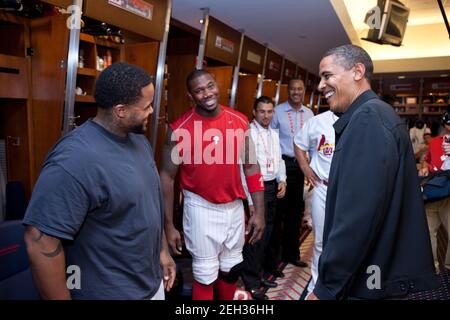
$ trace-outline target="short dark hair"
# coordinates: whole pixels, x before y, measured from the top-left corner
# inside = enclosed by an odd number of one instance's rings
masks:
[[[186,85],[188,92],[191,92],[191,87],[190,85],[193,80],[203,75],[208,75],[212,76],[210,72],[209,72],[204,69],[198,69],[191,71],[188,75],[186,81]]]
[[[100,108],[108,109],[119,104],[129,105],[138,102],[142,96],[141,89],[152,83],[152,77],[144,70],[134,65],[122,62],[118,62],[112,64],[103,71],[102,71],[97,80],[94,94],[96,102]]]
[[[270,97],[266,96],[261,96],[255,100],[254,105],[253,107],[256,112],[257,108],[257,107],[259,103],[274,104],[272,99]]]
[[[360,63],[365,66],[365,78],[370,81],[373,75],[373,69],[374,69],[372,60],[368,53],[362,48],[358,46],[350,44],[339,46],[328,50],[323,56],[322,59],[329,56],[334,55],[336,58],[337,62],[341,65],[347,70],[351,69],[355,64]]]

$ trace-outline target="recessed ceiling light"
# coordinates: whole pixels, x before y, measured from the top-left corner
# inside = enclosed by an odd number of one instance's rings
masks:
[[[204,19],[200,19],[199,21],[201,25],[202,24],[204,23]]]

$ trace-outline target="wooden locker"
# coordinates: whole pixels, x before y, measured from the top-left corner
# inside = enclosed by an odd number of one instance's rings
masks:
[[[32,123],[32,152],[34,156],[32,183],[34,184],[41,169],[46,156],[51,148],[61,136],[65,94],[66,65],[65,64],[67,57],[69,31],[66,26],[66,17],[62,15],[35,19],[30,21],[30,33],[31,45],[34,50],[34,54],[31,59],[32,65],[31,69],[32,91],[32,106],[30,116]]]
[[[270,97],[273,101],[275,99],[276,91],[276,87],[277,81],[271,80],[264,80],[263,82],[263,86],[262,95]]]
[[[214,75],[216,81],[219,88],[220,96],[219,103],[225,106],[229,106],[230,97],[231,91],[231,87],[233,75],[233,66],[220,66],[218,67],[208,67],[207,70]]]
[[[253,117],[253,108],[254,102],[256,98],[258,83],[258,76],[255,74],[250,74],[246,75],[240,75],[238,84],[237,97],[236,109],[246,115],[250,121]]]
[[[279,104],[280,104],[288,100],[288,84],[282,84],[280,90],[279,100]]]

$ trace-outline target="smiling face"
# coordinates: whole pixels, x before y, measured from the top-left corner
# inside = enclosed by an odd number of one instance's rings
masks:
[[[321,78],[318,88],[326,98],[331,111],[341,113],[345,112],[351,104],[356,99],[355,92],[357,89],[357,84],[355,80],[355,71],[353,67],[347,70],[339,62],[334,55],[323,57],[320,63],[319,70]]]
[[[303,81],[299,79],[294,79],[289,82],[288,87],[288,100],[291,106],[296,107],[300,107],[303,101],[303,99],[305,88]]]
[[[213,77],[209,74],[201,74],[201,75],[191,80],[190,82],[188,95],[195,104],[198,112],[206,116],[211,115],[216,113],[218,108],[219,94],[219,90],[215,81]]]
[[[267,128],[268,128],[271,121],[273,117],[274,107],[272,103],[269,103],[259,102],[256,108],[256,110],[253,110],[253,114],[255,118],[255,119],[262,127]]]

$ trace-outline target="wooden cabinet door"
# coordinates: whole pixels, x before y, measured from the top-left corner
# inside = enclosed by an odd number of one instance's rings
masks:
[[[258,76],[255,74],[249,74],[247,75],[243,75],[239,76],[239,80],[238,84],[236,109],[241,112],[248,117],[250,122],[253,117],[253,107],[256,97],[258,82]]]
[[[270,97],[273,101],[275,99],[276,91],[276,84],[277,82],[273,80],[264,80],[263,84],[262,95]]]
[[[140,67],[155,78],[156,78],[156,73],[158,60],[159,46],[159,42],[153,41],[154,42],[135,43],[125,44],[124,47],[123,60],[129,63]],[[146,135],[150,142],[152,141],[152,118],[157,116],[157,140],[155,148],[155,160],[159,166],[159,160],[164,140],[162,140],[165,135],[165,112],[166,107],[165,94],[165,86],[163,86],[159,115],[154,113],[149,116],[147,127]]]
[[[30,165],[34,155],[30,151],[28,104],[27,100],[17,99],[8,99],[4,100],[0,99],[0,138],[6,140],[6,155],[7,181],[21,181],[28,199],[30,195],[32,186],[30,176]]]
[[[31,151],[34,156],[32,167],[32,182],[34,183],[40,171],[44,160],[49,150],[61,136],[65,94],[66,66],[68,51],[68,46],[69,30],[66,25],[66,21],[67,17],[61,15],[41,18],[30,20],[30,42],[34,52],[31,61],[31,71],[32,99],[30,117],[32,123],[31,134]]]
[[[218,67],[207,67],[207,71],[214,75],[216,81],[219,88],[220,94],[219,103],[225,106],[229,106],[230,100],[231,89],[233,74],[233,66],[220,66]]]
[[[146,42],[142,43],[132,43],[124,45],[124,61],[136,65],[140,67],[154,77],[156,77],[156,73],[158,60],[159,46],[159,42]]]
[[[280,92],[278,104],[279,102],[279,104],[284,102],[288,100],[288,85],[286,84],[282,84],[280,88]]]

